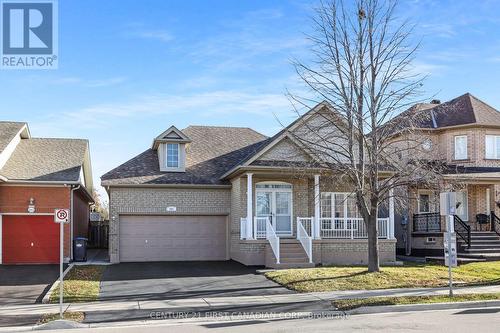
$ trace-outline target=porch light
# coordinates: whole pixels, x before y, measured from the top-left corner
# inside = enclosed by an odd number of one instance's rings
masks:
[[[28,210],[27,208],[28,213],[35,213],[36,209],[35,204],[35,200],[32,196],[29,200]]]

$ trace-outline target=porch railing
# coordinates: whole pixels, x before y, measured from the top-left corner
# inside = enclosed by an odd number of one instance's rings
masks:
[[[303,220],[305,222],[309,219],[305,219],[297,218],[297,239],[301,244],[309,260],[309,263],[312,263],[312,239],[311,234],[309,234],[303,224]]]
[[[320,218],[320,231],[321,238],[344,239],[352,239],[367,238],[368,234],[366,228],[363,218]],[[388,234],[388,230],[389,218],[377,218],[378,236],[380,238],[387,238]]]
[[[266,225],[265,223],[266,229],[266,238],[269,242],[275,256],[276,260],[276,264],[280,264],[280,241],[273,227],[270,222],[269,218],[266,217]]]
[[[413,215],[413,232],[441,232],[441,217],[439,212],[435,213],[421,213]]]
[[[300,222],[304,228],[306,232],[309,236],[313,236],[314,234],[314,217],[297,217],[297,226]]]
[[[266,217],[254,217],[254,221],[253,231],[254,233],[253,238],[256,239],[267,239],[266,225],[270,218]]]
[[[464,240],[468,248],[472,247],[471,246],[471,226],[462,220],[459,216],[455,215],[454,216],[454,226],[455,232],[458,236]]]
[[[495,232],[496,234],[500,236],[500,219],[492,210],[490,217],[491,215],[491,230]]]

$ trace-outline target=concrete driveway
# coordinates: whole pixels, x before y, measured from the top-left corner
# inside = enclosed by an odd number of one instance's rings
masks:
[[[11,305],[32,304],[37,302],[41,302],[41,300],[52,284],[59,276],[59,265],[0,265],[0,306],[5,305]]]
[[[108,266],[103,275],[100,291],[100,300],[161,300],[206,297],[253,296],[280,294],[288,294],[293,292],[269,280],[262,275],[256,273],[256,269],[242,265],[233,261],[226,261],[222,262],[159,262],[137,263],[125,263]]]

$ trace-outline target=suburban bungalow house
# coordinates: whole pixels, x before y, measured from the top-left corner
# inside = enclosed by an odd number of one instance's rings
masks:
[[[54,222],[54,209],[70,209],[70,223],[64,226],[64,256],[66,262],[72,259],[72,238],[80,236],[86,237],[88,232],[89,206],[93,201],[91,194],[93,187],[88,140],[73,139],[33,138],[26,123],[19,122],[0,122],[0,264],[41,264],[58,263],[60,259],[59,246],[60,242],[59,225]]]
[[[283,130],[269,138],[249,128],[198,126],[190,126],[182,130],[172,126],[155,138],[150,148],[102,176],[101,180],[110,197],[110,233],[109,250],[111,262],[197,260],[234,260],[247,265],[264,265],[270,267],[306,267],[322,264],[362,264],[367,262],[367,233],[349,185],[340,175],[324,169],[290,133],[307,135],[308,125],[324,117],[334,116],[335,112],[327,103],[320,103]],[[378,217],[380,262],[395,262],[394,204],[389,203],[387,213]]]
[[[444,103],[435,100],[430,104],[419,104],[412,110],[423,115],[414,133],[420,137],[422,149],[428,160],[441,163],[444,167],[442,182],[433,187],[410,186],[407,192],[408,198],[406,206],[396,214],[396,233],[398,253],[416,256],[443,256],[443,234],[446,224],[444,218],[440,216],[439,197],[440,192],[452,190],[457,192],[457,211],[454,217],[457,236],[459,256],[465,259],[500,259],[500,112],[468,93]]]

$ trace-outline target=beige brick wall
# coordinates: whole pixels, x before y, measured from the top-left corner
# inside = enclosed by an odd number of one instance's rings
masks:
[[[145,214],[154,215],[178,215],[182,214],[191,215],[228,215],[230,212],[230,197],[231,193],[230,189],[215,189],[159,188],[134,188],[110,187],[110,219],[109,246],[110,260],[114,263],[119,262],[119,225],[120,215],[125,214],[132,214],[141,215]],[[167,212],[167,207],[176,206],[176,212]]]

